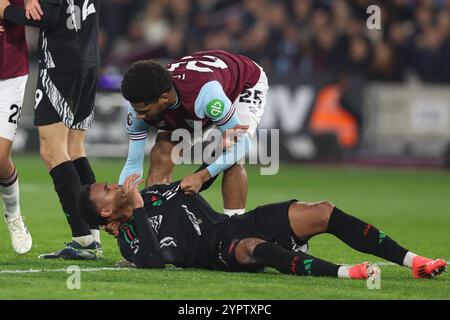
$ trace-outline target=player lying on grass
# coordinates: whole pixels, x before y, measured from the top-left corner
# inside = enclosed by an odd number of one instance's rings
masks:
[[[308,240],[318,234],[327,233],[332,234],[354,249],[364,253],[368,253],[406,267],[412,268],[412,273],[415,278],[430,278],[446,271],[446,263],[443,259],[432,260],[415,254],[402,247],[375,227],[345,213],[329,202],[306,203],[293,200],[261,206],[242,215],[227,216],[215,212],[201,195],[187,196],[180,189],[179,182],[168,185],[156,185],[138,192],[137,186],[144,181],[139,179],[139,175],[131,175],[125,181],[123,185],[99,183],[83,187],[78,199],[78,209],[87,222],[106,226],[118,239],[118,243],[123,257],[140,268],[163,268],[166,263],[181,267],[200,268],[227,271],[258,271],[267,266],[272,267],[283,273],[289,274],[362,279],[367,278],[378,269],[367,262],[351,266],[337,265],[306,254]]]

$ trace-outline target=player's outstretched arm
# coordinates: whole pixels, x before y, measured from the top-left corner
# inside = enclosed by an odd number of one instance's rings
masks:
[[[190,195],[198,193],[203,184],[212,178],[214,178],[222,172],[228,169],[244,157],[250,149],[251,144],[251,140],[246,132],[249,127],[241,123],[230,100],[226,95],[220,83],[216,81],[211,81],[204,85],[200,91],[195,103],[195,113],[200,118],[209,118],[224,135],[224,153],[206,168],[184,178],[181,183],[181,187],[185,193]]]
[[[45,2],[41,4],[41,9],[43,14],[40,20],[27,19],[26,10],[17,6],[10,4],[8,0],[0,0],[0,18],[1,18],[10,22],[23,25],[40,28],[46,28],[53,27],[58,21],[60,13],[61,8],[61,4],[51,3]]]
[[[142,176],[143,172],[143,164],[144,160],[146,143],[150,128],[150,126],[143,120],[137,118],[136,113],[133,108],[129,106],[127,115],[126,120],[126,128],[129,138],[129,143],[128,154],[127,159],[121,172],[119,179],[119,185],[122,185],[127,177],[131,175],[136,173]]]
[[[143,165],[145,152],[145,148],[147,139],[146,138],[139,140],[133,140],[130,138],[129,142],[128,155],[127,159],[119,177],[119,185],[123,184],[126,178],[132,174],[139,174],[140,177],[142,177],[143,171]]]

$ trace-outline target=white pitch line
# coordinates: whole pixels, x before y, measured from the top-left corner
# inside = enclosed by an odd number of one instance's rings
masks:
[[[0,270],[0,274],[14,274],[31,273],[52,272],[68,272],[68,268],[64,268],[66,269],[39,269],[17,270]],[[102,267],[100,268],[81,268],[78,270],[85,272],[111,271],[136,270],[136,268],[130,268],[108,267]]]
[[[0,270],[0,274],[20,274],[30,273],[53,272],[61,272],[68,273],[68,268],[63,269],[39,269],[17,270]],[[99,268],[80,268],[79,270],[83,272],[89,272],[110,271],[124,271],[137,270],[137,268],[133,268],[107,267],[101,267]],[[391,262],[374,262],[373,264],[380,266],[390,267],[391,266],[400,266],[396,264]],[[180,270],[183,268],[170,268],[170,270]],[[446,264],[450,266],[450,262]],[[344,265],[346,264],[341,264]]]

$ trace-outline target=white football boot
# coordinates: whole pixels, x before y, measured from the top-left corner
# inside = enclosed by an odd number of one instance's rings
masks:
[[[5,216],[5,222],[10,232],[11,240],[13,248],[18,254],[24,254],[30,251],[32,246],[32,239],[27,227],[24,223],[20,213],[15,217],[9,218]]]

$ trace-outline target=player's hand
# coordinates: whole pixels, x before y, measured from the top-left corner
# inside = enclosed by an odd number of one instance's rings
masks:
[[[140,178],[140,174],[134,174],[129,176],[124,180],[123,187],[124,193],[127,198],[127,199],[133,210],[137,208],[140,208],[144,207],[144,202],[138,189],[139,185],[144,182],[144,180]]]
[[[8,7],[10,4],[11,3],[7,0],[0,0],[0,17],[2,20],[4,16],[4,12],[7,6]]]
[[[180,184],[181,190],[183,190],[186,195],[193,195],[198,193],[202,186],[204,182],[208,181],[211,177],[208,170],[207,169],[203,169],[203,170],[185,177],[181,182]]]
[[[223,150],[227,150],[231,147],[238,141],[239,137],[246,133],[249,127],[248,125],[243,125],[239,124],[234,127],[234,128],[226,130],[227,131],[223,134],[222,145]]]
[[[43,13],[42,9],[38,0],[28,0],[27,4],[26,5],[26,15],[27,19],[40,20],[44,13]]]
[[[0,33],[3,32],[4,32],[4,28],[1,24],[0,26]]]

